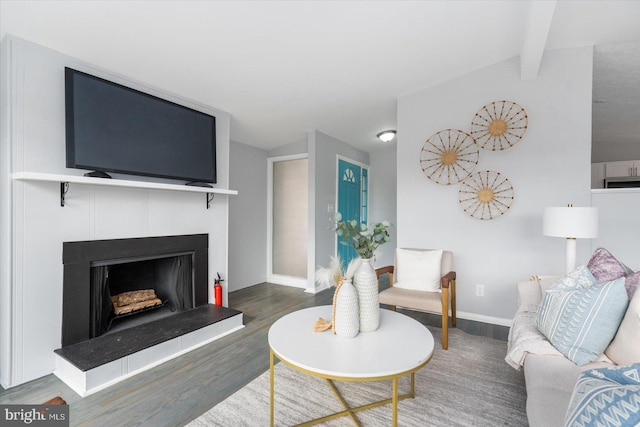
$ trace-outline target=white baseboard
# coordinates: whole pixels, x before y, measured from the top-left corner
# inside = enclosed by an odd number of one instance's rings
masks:
[[[308,283],[306,278],[294,277],[293,276],[275,275],[272,274],[267,276],[267,282],[282,285],[288,286],[305,289],[306,291]]]
[[[312,288],[307,287],[305,290],[306,293],[316,294],[327,289],[329,289],[329,286],[327,285],[318,285],[316,282],[316,286]]]
[[[491,324],[510,327],[512,323],[512,319],[508,319],[489,316],[472,313],[464,312],[457,311],[457,318]]]
[[[267,278],[267,282],[282,285],[306,289],[305,292],[315,294],[328,288],[315,288],[311,289],[307,287],[307,283],[305,279],[286,276],[271,275]],[[457,318],[491,324],[510,327],[512,323],[512,319],[494,317],[473,313],[457,311]]]

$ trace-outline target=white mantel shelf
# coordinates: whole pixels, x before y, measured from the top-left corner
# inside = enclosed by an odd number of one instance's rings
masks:
[[[70,175],[32,172],[16,172],[12,174],[12,180],[27,181],[35,181],[58,182],[61,184],[61,206],[64,206],[64,197],[67,191],[69,183],[88,185],[113,186],[118,187],[139,188],[163,190],[174,191],[207,193],[207,209],[210,205],[211,199],[215,194],[230,195],[237,195],[238,191],[234,190],[192,186],[141,181],[126,180],[118,179],[110,179]]]

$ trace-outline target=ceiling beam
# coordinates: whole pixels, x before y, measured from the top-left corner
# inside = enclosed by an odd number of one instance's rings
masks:
[[[521,80],[528,80],[537,79],[537,77],[556,6],[557,0],[532,0],[530,3],[530,12],[527,27],[525,30],[524,38],[520,56],[521,74]]]

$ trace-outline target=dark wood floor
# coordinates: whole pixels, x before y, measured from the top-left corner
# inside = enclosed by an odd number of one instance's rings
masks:
[[[277,319],[290,312],[310,306],[331,304],[333,289],[314,294],[305,293],[300,289],[264,283],[230,293],[229,306],[244,312],[245,328],[239,331],[82,399],[63,383],[52,375],[6,390],[0,389],[0,404],[38,404],[60,395],[70,406],[71,426],[183,426],[211,408],[267,370],[269,366],[267,335],[270,325]],[[505,339],[509,328],[458,319],[458,328],[472,334],[491,336],[498,339]],[[439,317],[424,313],[404,312],[426,324],[439,326]]]

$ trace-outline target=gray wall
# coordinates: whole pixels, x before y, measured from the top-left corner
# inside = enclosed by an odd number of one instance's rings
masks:
[[[230,165],[229,172],[231,188],[238,190],[238,195],[229,198],[229,292],[264,282],[266,278],[267,223],[267,151],[237,142],[232,141],[230,145]]]
[[[337,157],[339,155],[364,164],[369,164],[369,154],[353,147],[337,139],[316,130],[309,137],[309,160],[315,164],[315,263],[314,271],[319,266],[327,266],[331,256],[336,254],[336,237],[334,232],[329,229],[329,221],[328,204],[335,207],[337,199],[336,189]]]
[[[392,223],[393,227],[389,230],[391,238],[389,242],[379,247],[375,254],[374,267],[381,267],[389,265],[393,265],[395,248],[397,247],[397,238],[399,226],[396,221],[397,215],[397,169],[396,165],[397,159],[397,143],[370,153],[369,188],[370,215],[369,222],[371,223],[380,222],[386,220]]]
[[[519,58],[513,58],[401,98],[398,105],[398,246],[449,248],[454,252],[458,281],[458,306],[460,316],[485,321],[508,324],[516,310],[516,283],[535,274],[562,274],[565,269],[565,243],[563,239],[542,236],[542,209],[547,206],[566,206],[567,202],[579,206],[590,206],[590,157],[592,48],[545,51],[537,80],[520,80]],[[458,202],[458,185],[439,185],[427,179],[419,166],[420,151],[426,139],[443,128],[467,129],[475,113],[486,104],[502,99],[516,102],[526,110],[529,118],[528,128],[523,139],[512,148],[497,152],[481,150],[477,170],[495,170],[506,176],[514,187],[515,199],[509,211],[503,216],[487,221],[477,220],[465,214]],[[577,241],[579,262],[588,262],[590,245],[587,239]],[[485,296],[476,296],[475,284],[485,285]]]

